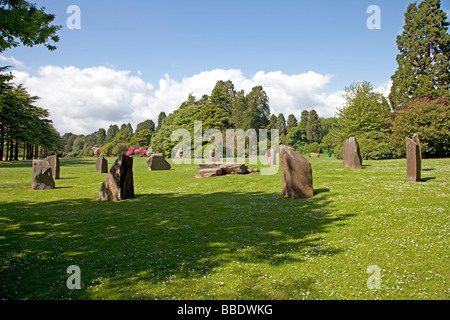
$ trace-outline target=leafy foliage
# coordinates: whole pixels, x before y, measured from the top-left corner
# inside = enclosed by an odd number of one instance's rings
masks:
[[[162,120],[159,129],[157,129],[151,140],[151,146],[157,152],[163,152],[168,156],[173,148],[178,144],[178,141],[171,141],[171,136],[174,131],[178,129],[186,129],[190,132],[192,140],[194,136],[194,124],[197,120],[202,122],[202,135],[209,129],[216,129],[222,132],[225,138],[225,129],[234,128],[246,130],[250,128],[257,130],[265,128],[269,122],[268,118],[270,113],[268,97],[261,86],[254,87],[250,93],[246,94],[243,90],[236,92],[231,81],[218,81],[212,93],[211,97],[203,97],[198,102],[191,94],[188,98],[179,108]],[[205,142],[203,148],[208,144]]]
[[[3,52],[4,50],[22,45],[30,47],[42,44],[50,50],[55,50],[56,48],[53,43],[59,42],[59,36],[56,35],[57,31],[61,29],[61,26],[52,25],[55,15],[46,13],[44,8],[37,8],[36,5],[23,0],[5,0],[0,2],[0,29],[1,33],[0,40],[0,52]]]
[[[287,136],[286,143],[287,145],[292,147],[298,150],[307,143],[306,131],[305,130],[301,124],[298,124],[298,125],[290,130]]]
[[[391,112],[388,102],[384,96],[380,93],[375,92],[372,85],[367,81],[362,83],[356,83],[346,87],[344,96],[346,102],[343,108],[338,109],[337,116],[332,129],[332,133],[335,143],[339,143],[352,136],[356,137],[367,132],[374,131],[382,132],[389,121]]]
[[[413,134],[418,134],[421,142],[422,153],[426,157],[446,157],[450,156],[450,105],[448,100],[444,98],[433,100],[427,98],[423,98],[412,101],[397,109],[392,116],[391,121],[391,140],[398,150],[399,155],[404,155],[404,151],[405,137],[412,137]]]
[[[425,97],[429,97],[433,99],[444,97],[450,98],[450,34],[447,33],[450,23],[446,21],[446,13],[440,8],[440,0],[424,0],[419,4],[413,3],[409,5],[405,14],[405,23],[403,33],[397,37],[397,44],[400,52],[397,57],[398,69],[392,77],[393,82],[389,100],[394,107],[399,107],[410,100]]]
[[[22,85],[16,86],[11,85],[4,87],[1,93],[0,106],[0,150],[1,158],[3,158],[4,146],[4,142],[9,142],[11,149],[14,142],[16,150],[13,158],[17,160],[18,143],[29,143],[53,150],[59,148],[60,137],[48,118],[49,114],[47,110],[36,106],[35,105],[39,98],[35,96],[31,96]],[[10,155],[10,160],[13,160],[11,156],[12,151]]]

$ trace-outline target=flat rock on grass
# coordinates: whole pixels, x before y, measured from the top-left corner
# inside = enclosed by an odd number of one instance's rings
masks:
[[[226,175],[241,174],[246,174],[256,172],[260,170],[247,167],[247,165],[239,163],[232,163],[210,162],[208,163],[203,163],[198,165],[199,170],[199,174],[194,177],[199,178],[206,178],[216,176]]]

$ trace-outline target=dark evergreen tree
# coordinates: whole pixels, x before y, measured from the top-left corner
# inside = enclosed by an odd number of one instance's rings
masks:
[[[239,90],[236,94],[233,100],[233,104],[232,105],[233,107],[230,119],[230,122],[231,126],[237,129],[242,129],[244,125],[244,115],[247,109],[247,104],[246,95],[244,90]]]
[[[102,128],[101,127],[98,131],[97,138],[96,142],[97,146],[101,146],[105,142],[106,136],[106,130]]]
[[[165,113],[166,112],[160,112],[160,114],[158,116],[158,122],[156,130],[159,130],[161,128],[163,120],[167,117]]]
[[[287,122],[287,132],[288,132],[293,128],[297,126],[297,121],[296,117],[292,114],[291,113],[288,117]]]
[[[269,123],[270,110],[268,97],[264,90],[262,86],[255,86],[250,93],[248,93],[246,97],[247,103],[247,109],[244,115],[244,130],[251,129],[257,130],[266,128]]]
[[[427,97],[434,99],[441,97],[445,97],[450,98],[450,35],[447,31],[450,24],[447,20],[446,14],[441,8],[440,0],[424,0],[419,4],[413,3],[409,5],[405,14],[405,23],[403,33],[397,37],[397,44],[400,52],[396,59],[398,64],[398,69],[392,77],[392,87],[389,97],[392,107],[396,108],[411,100],[416,98]]]
[[[269,130],[269,131],[273,129],[276,129],[277,127],[277,116],[274,114],[273,113],[270,117],[268,127],[267,125],[267,130]]]
[[[304,110],[303,112],[302,110],[300,124],[303,128],[303,129],[307,130],[306,129],[308,122],[309,116],[309,112],[308,110]]]
[[[283,114],[281,113],[277,116],[276,127],[279,131],[279,135],[287,135],[287,130],[285,118]]]
[[[308,122],[306,126],[306,133],[307,139],[310,143],[319,142],[321,138],[321,122],[319,117],[316,111],[314,110],[310,110],[308,118]]]
[[[147,129],[151,131],[155,131],[155,124],[153,120],[145,120],[137,125],[135,132],[135,134],[142,130]]]
[[[233,101],[235,97],[236,93],[233,83],[230,80],[226,81],[219,80],[216,84],[211,94],[209,101],[212,105],[220,108],[224,110],[228,116],[231,116],[233,109]]]
[[[115,137],[119,131],[119,127],[116,125],[110,125],[110,126],[107,132],[106,137],[104,142],[107,143],[112,142]]]

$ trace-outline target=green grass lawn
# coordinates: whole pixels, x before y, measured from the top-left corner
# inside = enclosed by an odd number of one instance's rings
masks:
[[[95,158],[61,159],[61,179],[56,181],[57,188],[49,191],[31,191],[31,162],[0,163],[0,299],[449,299],[449,255],[450,159],[425,159],[423,163],[422,182],[406,183],[406,159],[378,161],[365,161],[362,170],[343,168],[340,160],[323,156],[309,159],[313,168],[315,196],[309,200],[293,200],[285,198],[281,192],[281,174],[266,176],[259,173],[201,179],[192,178],[198,172],[197,165],[179,165],[168,171],[151,172],[147,170],[146,158],[135,158],[134,175],[136,198],[115,203],[94,201],[106,175],[95,174]],[[81,290],[69,290],[65,284],[69,276],[66,271],[71,264],[81,268]],[[367,282],[371,274],[366,272],[369,266],[378,266],[381,277],[380,289],[369,289]],[[109,166],[116,159],[109,158]]]

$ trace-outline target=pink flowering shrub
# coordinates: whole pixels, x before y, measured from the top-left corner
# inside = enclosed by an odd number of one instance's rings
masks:
[[[130,147],[127,153],[125,154],[128,156],[134,155],[135,154],[135,150],[139,148],[134,147]]]
[[[146,155],[147,154],[147,150],[143,148],[138,148],[140,149],[136,150],[137,154],[138,155],[142,157]]]
[[[128,156],[136,155],[141,157],[146,155],[147,154],[147,150],[142,148],[134,147],[130,147],[127,153],[125,154]]]

